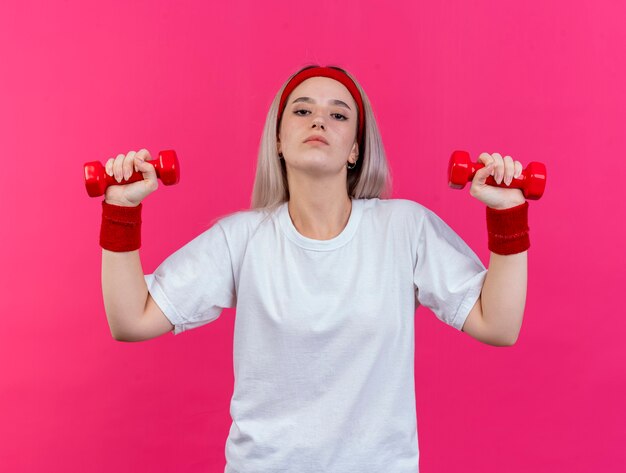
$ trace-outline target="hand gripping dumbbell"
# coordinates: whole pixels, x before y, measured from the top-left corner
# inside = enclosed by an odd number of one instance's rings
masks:
[[[533,200],[539,199],[544,193],[546,181],[546,167],[543,163],[537,162],[530,162],[518,178],[513,178],[508,187],[503,180],[499,185],[495,180],[493,176],[488,176],[485,184],[503,188],[514,188],[521,189],[525,198]],[[449,186],[456,189],[462,189],[468,182],[472,181],[477,171],[486,166],[482,163],[477,163],[471,162],[469,154],[465,151],[457,150],[452,153],[449,163],[448,172]]]
[[[85,185],[89,196],[94,197],[103,195],[108,187],[112,185],[121,185],[140,181],[144,179],[142,173],[135,171],[128,180],[124,180],[117,182],[113,176],[109,176],[106,172],[105,166],[100,161],[95,161],[84,164]],[[173,185],[179,182],[180,178],[180,171],[177,156],[175,150],[166,150],[159,152],[158,159],[145,162],[154,166],[158,177],[164,185]]]

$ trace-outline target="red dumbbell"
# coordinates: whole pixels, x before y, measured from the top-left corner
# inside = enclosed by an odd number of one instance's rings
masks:
[[[492,176],[488,176],[485,184],[503,188],[514,188],[521,189],[525,198],[533,200],[539,199],[544,193],[546,181],[546,167],[543,163],[537,162],[530,162],[518,178],[513,178],[511,182],[508,186],[502,181],[499,185]],[[449,186],[456,189],[461,189],[470,181],[472,181],[477,171],[486,166],[482,163],[475,163],[470,160],[469,152],[458,150],[452,153],[449,163],[448,172]]]
[[[113,176],[109,176],[106,172],[105,167],[100,161],[95,161],[84,164],[85,185],[89,196],[94,197],[100,196],[104,194],[108,186],[113,185],[121,185],[135,182],[143,180],[143,176],[141,172],[135,171],[128,180],[124,180],[118,183]],[[164,185],[173,185],[179,182],[180,178],[180,171],[177,156],[175,150],[166,150],[159,152],[158,159],[145,162],[154,165],[158,177]]]

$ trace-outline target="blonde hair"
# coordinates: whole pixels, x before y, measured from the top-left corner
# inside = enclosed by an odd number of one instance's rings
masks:
[[[335,66],[329,66],[340,70],[353,80],[361,95],[363,103],[365,119],[365,124],[363,140],[365,149],[359,149],[359,158],[354,169],[348,170],[347,183],[348,195],[355,198],[390,198],[392,187],[392,179],[382,141],[369,99],[360,85],[353,76],[343,69]],[[301,71],[313,66],[309,65],[296,72],[284,83],[273,100],[267,115],[259,147],[256,172],[251,201],[251,209],[275,210],[282,203],[289,200],[289,193],[286,169],[284,161],[279,159],[277,148],[277,126],[278,110],[281,94],[290,80]]]

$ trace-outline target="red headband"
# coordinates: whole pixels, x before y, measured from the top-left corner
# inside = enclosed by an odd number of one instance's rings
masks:
[[[285,106],[287,99],[293,90],[302,82],[312,77],[327,77],[335,80],[343,84],[351,94],[357,104],[358,110],[358,132],[357,134],[359,146],[361,146],[363,136],[364,124],[364,109],[362,99],[359,90],[351,78],[341,70],[331,67],[312,66],[295,75],[286,86],[281,96],[278,112],[277,127],[277,133]]]

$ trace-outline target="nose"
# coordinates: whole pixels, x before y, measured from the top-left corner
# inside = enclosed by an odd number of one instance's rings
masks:
[[[318,127],[317,128],[325,129],[324,121],[322,117],[319,114],[315,116],[312,121],[312,127],[314,128]]]

